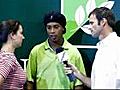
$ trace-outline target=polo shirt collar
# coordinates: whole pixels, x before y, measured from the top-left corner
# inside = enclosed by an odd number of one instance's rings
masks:
[[[68,42],[64,37],[64,42],[62,46],[65,50],[68,50],[70,48],[67,46],[67,42]],[[52,49],[49,44],[48,42],[48,38],[45,42],[45,50],[51,49],[52,51]]]

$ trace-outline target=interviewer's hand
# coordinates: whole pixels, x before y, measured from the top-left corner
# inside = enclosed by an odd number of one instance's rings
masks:
[[[73,72],[78,73],[79,73],[78,69],[72,64],[69,63],[68,65],[70,66],[73,71]]]
[[[69,63],[69,65],[68,63],[69,67],[66,67],[65,70],[67,73],[75,73],[73,74],[77,77],[79,77],[79,73],[80,74],[78,69],[72,64]]]
[[[76,77],[77,78],[81,81],[88,87],[90,88],[91,86],[91,79],[90,78],[85,76],[85,75],[80,72],[79,71],[74,65],[69,63],[68,66],[70,67],[66,68],[65,67],[65,72],[67,70],[73,72]]]
[[[69,65],[69,67],[65,65],[64,64],[64,69],[66,74],[70,74],[74,72],[73,71]]]

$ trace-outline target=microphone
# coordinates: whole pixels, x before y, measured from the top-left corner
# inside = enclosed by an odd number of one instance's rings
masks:
[[[62,62],[64,57],[65,51],[64,53],[64,48],[60,47],[58,48],[56,48],[56,53],[58,57],[60,62],[62,63],[64,62]]]
[[[56,53],[60,61],[61,62],[67,66],[65,67],[69,67],[68,62],[68,57],[67,53],[64,52],[64,48],[60,47],[56,49]],[[68,73],[67,75],[69,78],[70,82],[75,81],[76,78],[74,74],[72,73]]]

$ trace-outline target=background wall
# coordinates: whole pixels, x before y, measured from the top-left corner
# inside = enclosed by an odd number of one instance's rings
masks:
[[[31,50],[35,45],[44,41],[47,37],[46,31],[43,24],[43,18],[44,14],[48,12],[49,11],[53,10],[58,11],[60,12],[61,4],[61,0],[0,0],[0,21],[10,19],[16,19],[20,21],[23,25],[24,29],[25,41],[24,39],[23,45],[22,47],[16,50],[16,56],[20,59],[22,58],[27,59]],[[83,44],[88,45],[95,45],[98,41],[97,39],[93,39],[90,35],[85,34],[81,29],[77,31],[72,37],[68,39],[69,42],[75,45],[79,45]],[[81,52],[84,62],[87,72],[88,76],[90,76],[91,69],[92,63],[94,59],[94,54],[95,56],[96,49],[79,49],[80,53]],[[115,1],[115,5],[114,5],[113,9],[112,9],[116,16],[118,21],[120,18],[120,7],[119,9],[120,4],[120,0],[113,0]],[[19,61],[21,64],[23,67],[23,62]]]
[[[17,53],[18,58],[28,58],[29,53],[33,46],[44,41],[47,37],[46,30],[44,29],[43,22],[43,18],[44,14],[48,12],[49,11],[53,10],[60,11],[60,0],[0,0],[0,21],[10,19],[16,19],[20,21],[23,25],[24,29],[25,41],[24,39],[23,45],[22,47],[16,50],[16,55]]]

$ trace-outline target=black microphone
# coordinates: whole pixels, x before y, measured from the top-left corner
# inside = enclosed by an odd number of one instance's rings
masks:
[[[66,67],[69,67],[68,62],[68,57],[67,53],[64,52],[64,48],[60,47],[56,49],[56,54],[57,54],[59,59],[62,63],[66,65]],[[70,73],[66,75],[69,77],[70,82],[75,81],[76,77],[75,76],[73,73]]]

